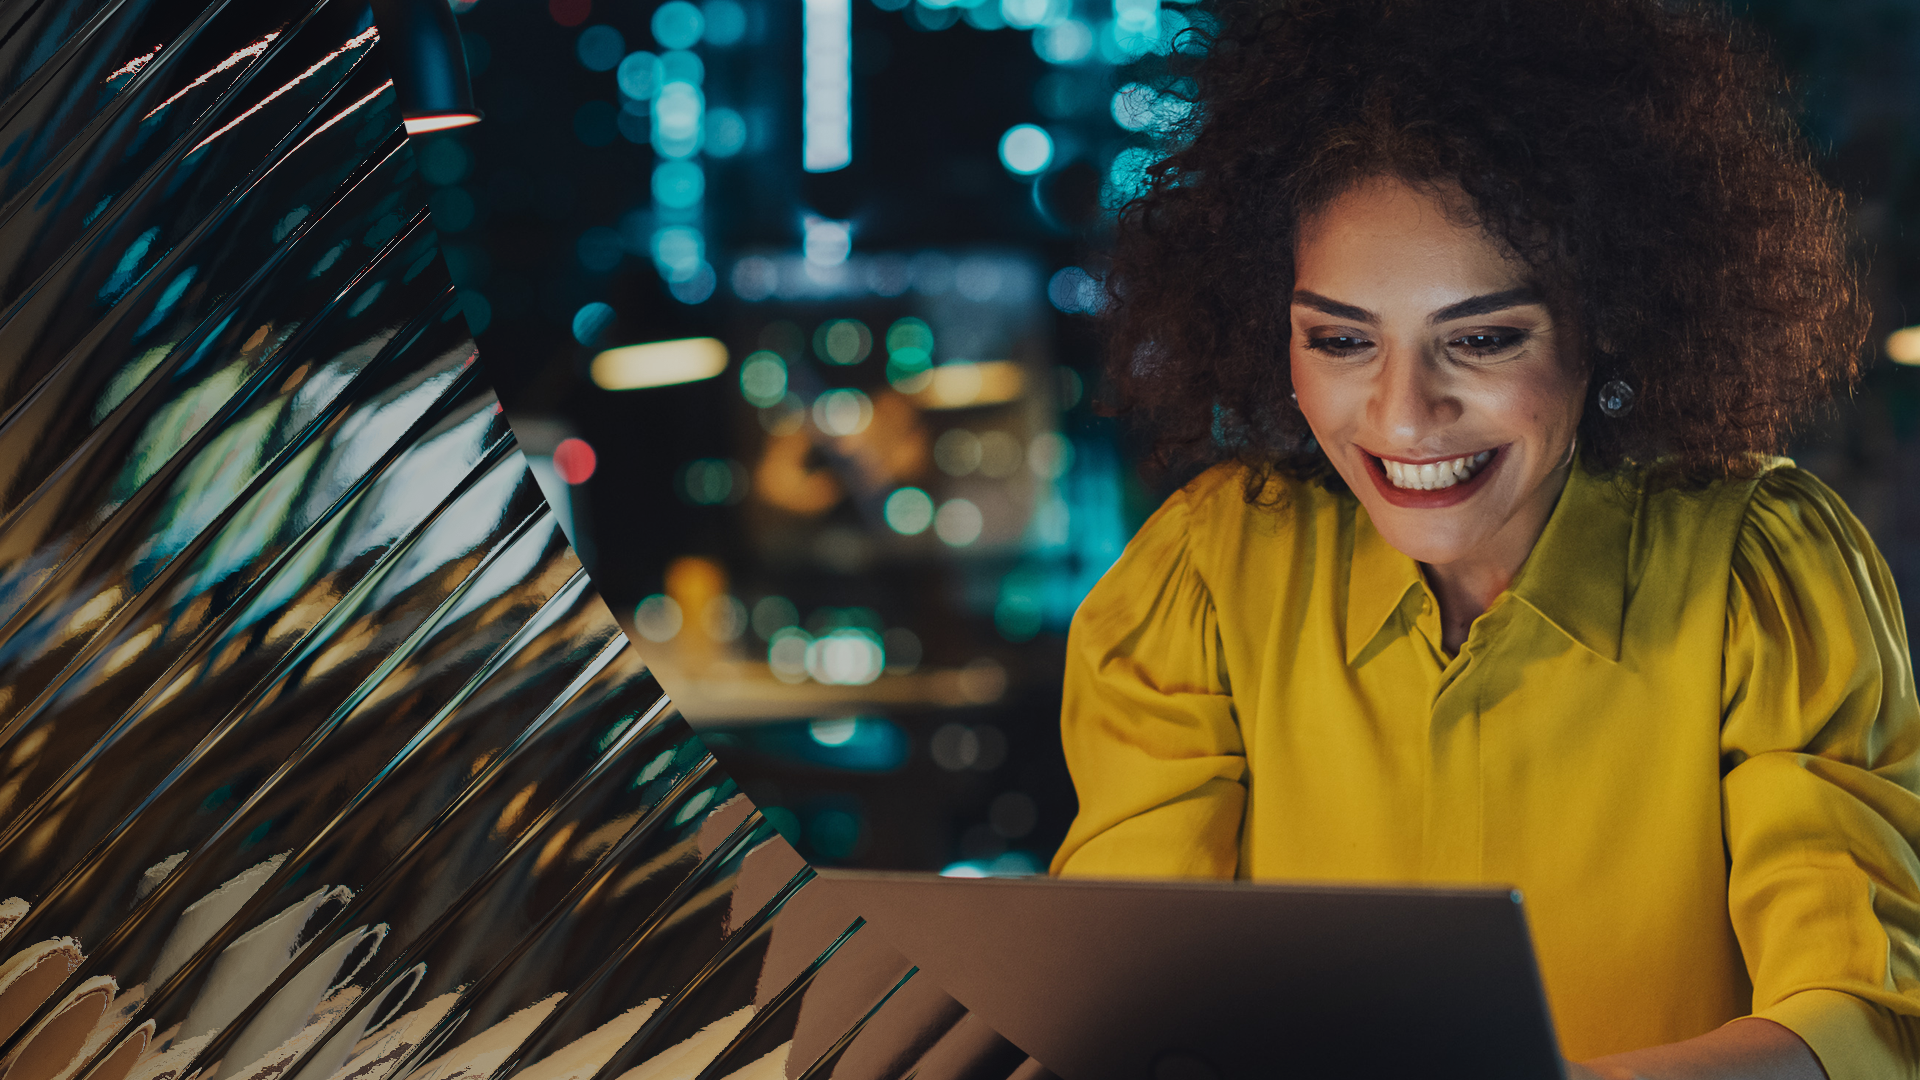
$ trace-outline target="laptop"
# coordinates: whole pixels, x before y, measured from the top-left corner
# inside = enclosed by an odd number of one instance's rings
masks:
[[[1426,1076],[1560,1080],[1564,1073],[1517,891],[1508,889],[1184,882],[1132,882],[1037,878],[961,879],[921,875],[824,870],[814,885],[845,892],[845,901],[946,992],[1063,1080],[1239,1080],[1258,1077],[1340,1078]]]

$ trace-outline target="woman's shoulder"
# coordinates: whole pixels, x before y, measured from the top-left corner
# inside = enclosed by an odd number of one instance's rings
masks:
[[[1268,472],[1264,474],[1237,462],[1213,465],[1171,494],[1140,528],[1102,583],[1106,591],[1134,591],[1175,575],[1193,575],[1203,587],[1225,581],[1244,582],[1248,567],[1284,565],[1297,538],[1341,511],[1340,496],[1315,483]]]
[[[1224,462],[1207,469],[1170,496],[1161,512],[1170,512],[1204,539],[1224,540],[1245,535],[1280,538],[1330,514],[1338,514],[1352,499],[1322,485],[1269,469],[1263,470],[1237,462]]]
[[[1733,553],[1735,583],[1757,584],[1765,578],[1773,588],[1851,586],[1866,585],[1861,572],[1882,562],[1866,528],[1835,491],[1810,472],[1783,459],[1753,481]]]

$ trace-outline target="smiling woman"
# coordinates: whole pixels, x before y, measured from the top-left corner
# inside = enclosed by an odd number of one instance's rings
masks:
[[[1121,215],[1109,295],[1111,405],[1145,429],[1164,463],[1208,466],[1149,520],[1073,620],[1062,724],[1081,811],[1053,863],[1057,874],[1507,884],[1522,888],[1554,1021],[1574,1077],[1859,1077],[1914,1074],[1920,1052],[1920,720],[1897,596],[1871,538],[1829,489],[1776,454],[1796,422],[1854,376],[1867,322],[1838,198],[1811,168],[1764,53],[1716,7],[1645,0],[1364,0],[1340,4],[1229,4],[1192,77],[1198,95],[1175,150]]]

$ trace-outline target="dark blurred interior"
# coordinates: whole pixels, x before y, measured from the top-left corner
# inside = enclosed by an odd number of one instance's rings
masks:
[[[1180,102],[1141,88],[1142,75],[1206,27],[1202,11],[1156,0],[793,0],[456,0],[484,124],[422,138],[421,164],[451,269],[507,412],[604,597],[729,771],[807,857],[821,863],[1011,875],[1041,871],[1074,812],[1056,729],[1065,630],[1075,606],[1165,492],[1140,472],[1123,430],[1097,414],[1095,288],[1107,209],[1126,196]],[[1800,89],[1815,152],[1853,199],[1877,317],[1874,354],[1862,390],[1808,437],[1797,456],[1842,492],[1875,535],[1910,599],[1920,586],[1920,369],[1919,310],[1915,170],[1920,141],[1920,10],[1896,1],[1776,0],[1738,5],[1771,36]]]

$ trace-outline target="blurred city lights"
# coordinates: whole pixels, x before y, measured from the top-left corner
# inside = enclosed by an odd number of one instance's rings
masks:
[[[827,172],[846,167],[851,161],[852,61],[851,0],[804,0],[803,45],[803,168],[809,172]]]
[[[956,547],[964,547],[973,544],[981,535],[984,523],[982,512],[976,504],[966,498],[953,498],[942,504],[935,515],[934,527],[936,535],[946,544]]]
[[[1069,266],[1055,273],[1048,283],[1047,294],[1050,302],[1059,310],[1068,314],[1085,313],[1098,313],[1105,304],[1100,283],[1081,267]]]
[[[1911,326],[1892,332],[1885,341],[1885,350],[1889,358],[1897,363],[1905,365],[1920,365],[1920,326]]]
[[[682,471],[680,479],[681,491],[692,504],[706,506],[735,505],[745,497],[748,477],[745,468],[737,462],[724,459],[709,458],[692,461]]]
[[[785,361],[773,352],[763,350],[751,354],[743,363],[740,375],[742,395],[749,403],[762,408],[770,407],[780,402],[787,395],[788,375]]]
[[[669,81],[663,83],[653,100],[652,113],[654,148],[663,156],[669,158],[687,158],[700,149],[705,106],[702,91],[691,83],[683,81]]]
[[[983,455],[981,441],[973,432],[963,428],[956,428],[945,432],[936,439],[933,450],[936,465],[944,472],[955,477],[965,476],[979,468]]]
[[[852,436],[865,430],[872,420],[873,412],[871,400],[859,390],[842,388],[826,391],[816,399],[812,408],[812,416],[817,427],[826,434],[838,437]]]
[[[864,324],[855,319],[836,319],[823,324],[816,330],[813,340],[813,348],[816,355],[826,362],[843,366],[858,364],[870,354],[872,343],[871,333]]]
[[[705,67],[699,56],[691,51],[683,50],[670,50],[659,55],[661,83],[684,82],[697,87],[704,82]]]
[[[689,305],[702,303],[711,297],[717,284],[717,277],[712,267],[703,262],[695,268],[693,275],[683,280],[668,282],[669,293],[677,300]]]
[[[1018,29],[1030,29],[1041,25],[1047,21],[1051,9],[1061,5],[1052,4],[1047,0],[999,0],[1000,16],[1008,26]]]
[[[616,79],[620,91],[625,97],[635,100],[650,100],[657,92],[663,80],[659,58],[649,52],[639,51],[627,55],[619,64],[616,70]]]
[[[653,197],[660,205],[675,209],[686,209],[699,204],[705,195],[705,174],[698,164],[684,160],[670,160],[657,165],[652,175],[651,188]]]
[[[1159,159],[1153,151],[1138,146],[1120,151],[1112,161],[1102,193],[1102,205],[1115,210],[1146,192],[1149,180],[1147,169]]]
[[[873,632],[862,628],[843,627],[835,629],[808,643],[803,658],[804,669],[815,681],[827,685],[866,685],[876,680],[884,670],[885,660],[882,646]]]
[[[630,345],[600,352],[590,364],[590,377],[603,390],[629,390],[689,383],[714,377],[724,371],[728,358],[727,347],[718,338],[702,337]]]
[[[548,5],[549,15],[560,25],[570,27],[577,26],[584,22],[591,15],[591,0],[549,0]]]
[[[576,54],[583,66],[593,71],[611,71],[620,63],[625,50],[625,40],[616,28],[605,25],[596,25],[583,30],[576,41]]]
[[[708,111],[706,118],[705,153],[716,158],[727,158],[739,153],[745,146],[747,139],[747,125],[741,114],[731,108],[716,108]]]
[[[890,356],[899,357],[904,351],[915,354],[907,360],[917,365],[930,361],[935,339],[929,326],[924,320],[909,316],[895,321],[889,328],[885,340]]]
[[[781,629],[797,625],[799,618],[798,612],[792,602],[781,596],[773,595],[762,598],[751,609],[750,623],[755,633],[764,640],[769,640]]]
[[[788,626],[776,630],[769,636],[768,655],[769,668],[778,680],[791,684],[805,682],[808,677],[806,662],[808,648],[813,637],[797,627]]]
[[[591,445],[576,436],[561,440],[552,453],[552,465],[555,472],[562,480],[571,485],[578,485],[586,482],[594,473],[597,463],[597,456]]]
[[[884,517],[889,527],[903,535],[918,535],[932,525],[934,517],[934,505],[929,495],[921,489],[914,487],[903,487],[890,494],[884,505]]]
[[[855,717],[815,720],[808,724],[809,736],[817,743],[824,746],[840,746],[851,742],[857,733],[860,721]]]
[[[704,40],[710,45],[724,48],[737,43],[744,36],[747,26],[745,9],[735,0],[707,0],[702,9],[705,21]]]
[[[705,30],[705,20],[701,10],[685,0],[669,0],[654,11],[651,21],[651,30],[657,43],[667,49],[687,49],[699,42]]]
[[[1073,462],[1073,447],[1071,442],[1057,433],[1047,432],[1036,436],[1029,445],[1026,458],[1030,469],[1038,478],[1049,480],[1059,479],[1071,470]]]
[[[1000,404],[1017,399],[1024,389],[1024,374],[1019,365],[1010,361],[990,361],[978,362],[956,361],[931,368],[927,385],[912,396],[921,408],[936,410]]]
[[[572,317],[571,328],[575,340],[581,344],[591,346],[596,344],[601,334],[613,324],[616,314],[611,306],[603,302],[591,302],[579,308]]]
[[[1159,0],[1113,0],[1114,21],[1117,27],[1128,33],[1156,33],[1158,28]]]
[[[1020,175],[1033,175],[1044,171],[1053,159],[1054,147],[1052,138],[1044,129],[1032,124],[1020,124],[1011,128],[1003,134],[999,144],[999,154],[1002,164],[1010,171]]]
[[[1191,112],[1191,103],[1173,94],[1164,94],[1150,87],[1136,82],[1123,85],[1111,98],[1111,113],[1116,123],[1124,129],[1131,131],[1148,131],[1164,134]]]
[[[678,603],[668,596],[661,594],[653,594],[642,600],[637,606],[635,612],[636,628],[642,637],[649,641],[661,643],[671,640],[679,633],[683,624],[683,615]]]
[[[699,230],[688,226],[670,226],[656,231],[651,242],[654,259],[661,272],[670,282],[692,280],[704,264],[704,237]]]
[[[1086,60],[1093,52],[1095,39],[1092,29],[1086,23],[1073,19],[1067,19],[1050,26],[1043,26],[1033,32],[1033,44],[1036,52],[1045,62],[1061,65],[1077,64]]]
[[[739,639],[747,628],[749,617],[746,607],[740,600],[730,595],[721,595],[712,598],[706,606],[704,613],[704,627],[709,637],[720,643],[728,643]]]
[[[1011,434],[1000,430],[990,430],[979,436],[979,443],[981,451],[979,470],[989,478],[1004,479],[1013,475],[1020,470],[1025,460],[1024,448]]]
[[[845,263],[851,251],[851,222],[826,219],[810,215],[804,221],[804,233],[803,248],[807,262],[820,267],[831,267]]]

